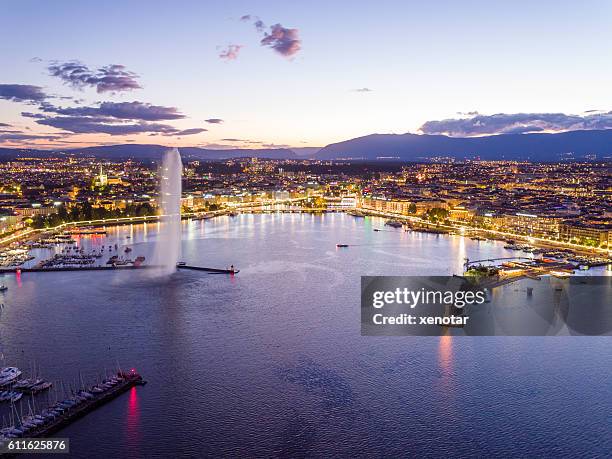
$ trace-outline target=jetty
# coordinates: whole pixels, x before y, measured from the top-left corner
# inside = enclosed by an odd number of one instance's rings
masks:
[[[176,266],[179,269],[183,269],[201,271],[212,273],[223,274],[237,274],[241,270],[235,269],[212,268],[190,265],[188,265],[184,262],[178,262]]]
[[[30,268],[20,267],[0,268],[0,273],[14,273],[21,272],[19,273],[36,272],[36,273],[43,272],[56,272],[79,271],[107,271],[120,270],[143,269],[152,268],[155,266],[149,265],[110,265],[106,266],[70,266],[48,267],[34,267]]]
[[[82,392],[82,397],[76,397],[71,401],[65,401],[44,411],[43,414],[35,417],[44,420],[34,424],[28,424],[24,421],[15,426],[14,430],[23,432],[14,434],[13,437],[36,438],[43,438],[48,437],[99,407],[107,403],[135,386],[147,384],[139,374],[133,370],[129,372],[119,371],[115,377],[111,379],[113,383],[97,392]],[[2,438],[2,442],[8,438]]]

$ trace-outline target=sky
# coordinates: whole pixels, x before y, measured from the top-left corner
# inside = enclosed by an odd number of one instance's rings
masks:
[[[179,1],[90,1],[0,0],[3,21],[0,30],[0,147],[65,148],[130,142],[217,148],[314,147],[374,133],[423,133],[462,136],[604,128],[612,128],[612,34],[608,33],[612,17],[612,2],[606,1],[381,1]]]

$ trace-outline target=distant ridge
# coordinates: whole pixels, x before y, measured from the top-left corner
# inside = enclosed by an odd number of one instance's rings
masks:
[[[320,150],[316,157],[322,159],[359,158],[370,160],[385,158],[394,158],[405,161],[417,161],[433,157],[445,156],[459,159],[474,158],[489,160],[513,160],[556,161],[562,159],[583,159],[587,156],[596,155],[598,159],[610,158],[612,154],[612,129],[610,130],[587,130],[558,133],[504,134],[481,137],[461,138],[439,135],[397,134],[374,134],[328,145]]]
[[[106,146],[99,146],[71,149],[44,150],[0,148],[0,160],[26,156],[47,157],[56,155],[60,152],[87,155],[103,159],[113,159],[120,160],[131,159],[143,161],[155,161],[159,159],[164,151],[170,147],[159,145],[125,144]],[[245,157],[251,157],[277,159],[290,159],[298,157],[291,149],[230,149],[218,150],[195,147],[183,147],[179,149],[184,160],[214,160]]]

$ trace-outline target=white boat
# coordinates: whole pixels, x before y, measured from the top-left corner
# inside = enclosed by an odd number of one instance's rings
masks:
[[[0,371],[0,386],[6,385],[14,380],[22,374],[22,372],[18,368],[14,367],[6,367]]]

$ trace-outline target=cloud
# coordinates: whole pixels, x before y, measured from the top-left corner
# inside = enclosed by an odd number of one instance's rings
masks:
[[[248,140],[247,139],[229,138],[228,138],[219,139],[222,141],[229,142],[248,142]]]
[[[23,112],[22,115],[36,119],[37,124],[49,126],[69,132],[81,134],[99,133],[113,135],[124,135],[148,133],[172,136],[198,134],[207,130],[203,128],[192,128],[181,130],[171,125],[154,122],[169,119],[185,118],[173,108],[169,111],[160,109],[168,108],[139,103],[120,103],[102,102],[99,107],[87,107],[65,108],[52,107],[52,109],[47,108],[46,112],[52,112],[60,116],[38,114]]]
[[[86,87],[95,87],[98,93],[128,91],[142,88],[137,81],[138,76],[134,73],[126,70],[125,66],[117,64],[108,65],[97,69],[91,69],[78,61],[69,61],[67,62],[53,62],[48,68],[50,75],[60,78],[65,83],[75,88],[82,89]]]
[[[235,149],[236,147],[235,145],[231,145],[215,143],[208,143],[199,145],[203,148],[215,149],[220,150],[224,150]]]
[[[234,44],[230,44],[223,50],[218,54],[219,58],[227,60],[235,60],[238,56],[240,51],[243,46],[243,45]]]
[[[261,146],[265,148],[277,149],[282,148],[290,148],[290,145],[284,144],[265,143],[261,144]]]
[[[9,127],[12,125],[5,123],[0,123],[0,127]]]
[[[50,104],[44,104],[41,108],[44,112],[70,116],[101,116],[122,119],[126,119],[148,121],[157,121],[182,119],[186,116],[179,112],[177,108],[173,107],[158,106],[147,103],[136,101],[131,102],[102,102],[96,107],[89,106],[81,107],[70,107],[68,108],[56,107]]]
[[[154,132],[159,133],[174,134],[180,131],[174,127],[166,124],[139,122],[118,122],[105,117],[59,116],[61,117],[50,117],[37,120],[38,124],[49,126],[71,132],[80,134],[101,133],[112,135],[125,135]]]
[[[551,132],[577,130],[612,129],[612,112],[583,115],[569,115],[561,113],[535,113],[501,114],[488,115],[476,114],[465,118],[428,121],[421,126],[419,130],[425,134],[442,134],[451,136],[462,137],[497,134],[540,132],[544,131]]]
[[[172,135],[182,136],[191,135],[193,135],[208,131],[206,130],[208,129],[201,128],[192,128],[188,129],[182,130]]]
[[[29,118],[40,119],[46,118],[46,115],[37,113],[27,112],[21,112],[21,116]]]
[[[373,90],[369,88],[365,87],[361,87],[363,88],[359,88],[352,90],[355,92],[364,93],[373,92]]]
[[[224,120],[217,118],[209,118],[211,119],[207,119],[204,121],[210,124],[220,124],[224,122]]]
[[[38,86],[17,84],[0,84],[0,99],[3,99],[18,102],[39,103],[45,100],[47,96],[42,90],[42,88]]]
[[[12,132],[10,133],[6,133],[0,132],[0,143],[10,143],[28,140],[58,140],[63,136],[57,135],[39,135],[20,133],[16,133]]]
[[[52,127],[65,132],[44,137],[39,136],[29,137],[18,131],[2,131],[3,142],[25,140],[36,138],[54,140],[70,134],[106,134],[114,136],[147,133],[175,136],[195,135],[207,131],[202,127],[182,129],[160,122],[187,118],[175,107],[160,106],[138,101],[126,102],[98,102],[94,105],[65,107],[55,105],[49,99],[63,99],[58,96],[50,96],[44,93],[41,87],[29,85],[9,84],[1,84],[0,89],[0,98],[16,102],[24,102],[37,106],[39,112],[27,111],[20,112],[22,116],[33,119],[39,125]],[[97,82],[98,92],[111,91],[110,87],[119,88],[112,81],[106,80]],[[0,127],[9,125],[0,122]],[[75,104],[79,101],[70,98]],[[75,73],[70,74],[78,80]],[[73,68],[72,72],[81,72]],[[76,83],[76,85],[94,83]]]
[[[260,18],[249,14],[241,17],[241,21],[253,21],[253,25],[258,32],[264,35],[260,41],[260,45],[269,47],[280,54],[286,57],[290,57],[296,54],[301,48],[301,41],[299,38],[299,30],[286,28],[280,24],[276,24],[269,27],[269,31],[266,31],[266,25]]]
[[[259,19],[257,19],[254,23],[254,25],[257,31],[261,33],[262,32],[263,32],[265,28],[265,24]]]
[[[301,48],[301,42],[298,36],[299,32],[298,29],[289,29],[284,27],[280,24],[276,24],[270,27],[270,32],[264,33],[264,36],[260,42],[262,46],[268,46],[280,54],[286,57],[290,57],[296,54]]]
[[[35,56],[31,58],[30,57],[29,62],[34,63],[39,63],[43,61],[44,60],[39,57]]]
[[[249,22],[253,21],[253,24],[258,32],[263,32],[265,28],[265,25],[261,19],[257,16],[256,16],[248,14],[247,15],[243,15],[240,19],[240,20],[245,22]]]

